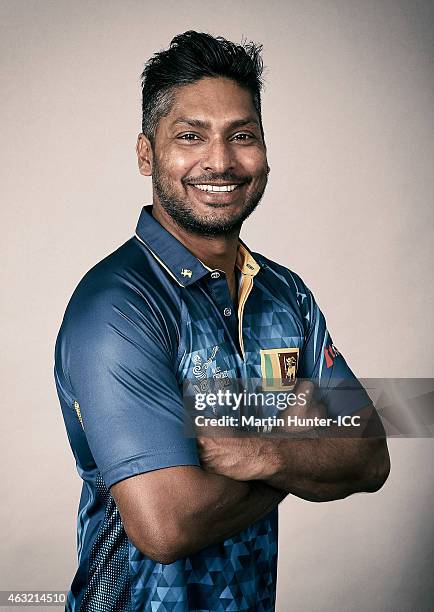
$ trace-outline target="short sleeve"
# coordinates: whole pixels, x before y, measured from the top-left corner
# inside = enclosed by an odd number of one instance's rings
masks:
[[[325,405],[330,417],[341,415],[349,415],[371,404],[370,398],[346,362],[343,356],[335,345],[327,328],[325,317],[318,306],[312,293],[301,280],[297,277],[297,294],[302,314],[306,326],[306,338],[301,351],[298,374],[299,378],[311,379],[319,388],[319,398]]]
[[[96,464],[107,487],[136,474],[179,465],[200,465],[195,440],[184,435],[184,408],[174,366],[174,357],[168,332],[149,304],[133,291],[116,288],[99,291],[90,297],[77,295],[67,311],[58,340],[57,357],[69,382],[74,400],[78,402],[85,436]]]

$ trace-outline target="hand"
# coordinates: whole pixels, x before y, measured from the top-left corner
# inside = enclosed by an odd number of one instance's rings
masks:
[[[220,474],[236,480],[246,481],[259,479],[263,476],[265,463],[272,461],[274,440],[258,437],[236,437],[230,434],[228,429],[228,437],[199,436],[197,440],[200,458],[202,466],[206,471]]]
[[[199,453],[203,469],[207,471],[220,474],[236,480],[248,481],[265,479],[271,475],[279,468],[281,463],[280,440],[262,435],[258,435],[253,437],[237,436],[237,430],[219,427],[220,436],[200,435],[197,440]],[[314,400],[315,385],[310,381],[304,380],[297,384],[294,392],[299,399],[296,405],[286,409],[276,416],[282,417],[287,422],[287,416],[296,416],[302,418],[326,417],[326,412],[324,406]],[[273,431],[273,435],[304,432],[312,428],[307,427],[287,425],[283,427],[276,427]]]
[[[314,429],[312,426],[308,426],[288,424],[288,417],[296,417],[300,420],[302,419],[327,418],[327,412],[324,405],[317,401],[314,396],[315,390],[315,385],[309,380],[301,380],[295,387],[294,392],[298,399],[297,403],[293,406],[287,408],[278,415],[284,419],[286,424],[284,427],[278,428],[275,432],[295,433],[304,432]]]

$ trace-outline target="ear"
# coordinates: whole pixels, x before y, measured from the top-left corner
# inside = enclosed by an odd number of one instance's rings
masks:
[[[153,156],[151,143],[143,133],[139,133],[137,140],[136,149],[138,161],[138,167],[141,174],[145,176],[151,176],[152,174]]]

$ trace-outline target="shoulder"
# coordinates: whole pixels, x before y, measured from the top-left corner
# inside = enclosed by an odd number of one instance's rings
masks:
[[[133,237],[95,265],[85,274],[76,287],[67,306],[58,337],[67,338],[72,342],[77,341],[92,345],[93,341],[100,342],[111,333],[114,329],[131,337],[143,337],[169,331],[176,325],[179,298],[176,289],[160,271],[149,251]],[[168,340],[166,332],[161,338],[162,342],[167,344]]]
[[[260,264],[263,269],[263,276],[267,276],[271,283],[276,282],[280,282],[295,298],[300,306],[305,306],[305,301],[308,297],[313,299],[312,293],[302,278],[293,270],[272,260],[260,253],[252,252],[254,259]]]

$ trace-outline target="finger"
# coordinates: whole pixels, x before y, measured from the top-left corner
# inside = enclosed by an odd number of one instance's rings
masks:
[[[315,386],[311,380],[307,379],[303,379],[298,382],[294,391],[298,399],[299,403],[305,405],[306,401],[308,404],[312,399],[314,394]]]
[[[204,447],[210,444],[212,444],[216,442],[217,440],[218,439],[210,436],[200,436],[198,437],[197,438],[197,442],[199,446]]]

